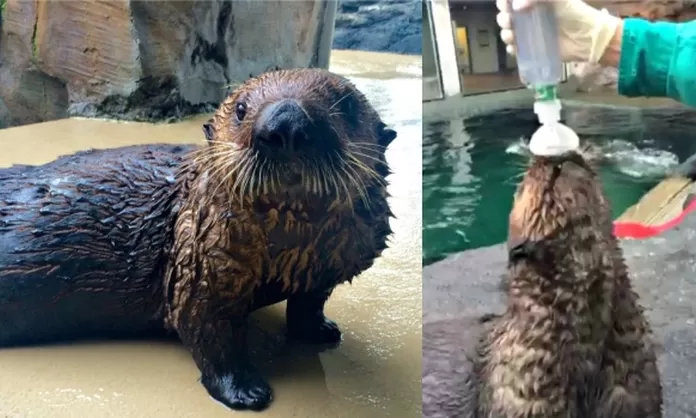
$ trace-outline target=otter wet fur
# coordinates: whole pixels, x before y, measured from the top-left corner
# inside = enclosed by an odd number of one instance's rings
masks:
[[[324,306],[335,287],[366,271],[386,247],[390,230],[386,183],[389,170],[384,154],[397,132],[387,128],[365,97],[345,78],[317,68],[272,71],[247,81],[226,98],[204,129],[206,146],[149,145],[80,152],[41,166],[17,166],[0,171],[0,345],[9,346],[97,336],[133,336],[163,330],[176,332],[202,373],[201,382],[214,399],[233,409],[263,410],[272,400],[272,389],[249,359],[247,344],[247,318],[252,311],[287,299],[286,319],[289,336],[304,343],[335,344],[342,340],[338,326],[324,315]]]
[[[479,418],[657,418],[662,416],[662,391],[650,329],[631,284],[618,241],[613,235],[610,209],[595,170],[578,154],[570,153],[556,157],[534,157],[516,193],[509,221],[509,283],[507,309],[486,334],[479,348],[473,378],[469,383],[475,388],[474,395],[469,397],[471,416]]]

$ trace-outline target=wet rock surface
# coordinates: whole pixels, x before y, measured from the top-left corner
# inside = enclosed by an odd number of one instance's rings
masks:
[[[326,3],[320,0],[263,2],[251,0],[142,1],[116,2],[107,0],[58,2],[50,0],[3,0],[0,34],[0,128],[61,118],[69,115],[107,117],[131,120],[153,121],[174,120],[192,114],[213,110],[224,97],[228,87],[276,66],[283,68],[315,66],[318,60]]]
[[[340,0],[338,5],[333,46],[337,49],[347,49],[410,54],[421,54],[422,48],[422,5],[420,0]]]
[[[691,215],[680,225],[658,237],[644,240],[626,240],[621,243],[634,286],[653,328],[656,343],[663,386],[665,418],[696,417],[696,302],[696,215]],[[424,408],[435,399],[445,400],[451,409],[461,405],[467,360],[482,329],[479,318],[484,315],[502,313],[505,308],[505,298],[500,286],[506,265],[506,251],[503,244],[459,253],[424,268],[423,277],[424,356],[423,361],[424,374],[431,376],[429,384],[424,378]],[[442,372],[443,365],[450,368],[455,372]],[[427,341],[437,341],[437,349],[433,349],[433,344]]]

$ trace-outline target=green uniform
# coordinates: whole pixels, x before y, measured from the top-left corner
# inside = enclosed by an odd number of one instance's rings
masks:
[[[624,20],[624,29],[620,56],[618,90],[619,94],[630,97],[642,96],[653,97],[669,97],[688,105],[696,107],[696,21],[682,23],[650,22],[641,19],[631,18]]]

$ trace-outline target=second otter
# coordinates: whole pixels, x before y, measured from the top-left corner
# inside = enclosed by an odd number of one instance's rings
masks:
[[[556,157],[535,157],[516,194],[509,224],[509,273],[508,308],[484,338],[471,383],[478,395],[468,398],[476,405],[469,405],[472,415],[481,418],[638,418],[661,418],[662,397],[660,378],[650,337],[651,332],[631,285],[618,242],[612,234],[610,210],[594,170],[576,153]]]
[[[343,77],[322,70],[300,69],[270,72],[246,82],[229,96],[204,129],[209,144],[187,155],[182,147],[146,146],[83,152],[37,167],[15,167],[0,171],[0,346],[26,344],[97,335],[129,335],[163,329],[174,331],[191,353],[202,375],[201,382],[213,398],[234,409],[264,409],[273,398],[267,381],[250,362],[247,352],[247,316],[255,309],[287,299],[287,325],[290,336],[311,343],[337,343],[342,336],[336,324],[324,316],[324,305],[335,287],[368,269],[386,247],[391,212],[387,203],[385,149],[396,136],[356,87]]]

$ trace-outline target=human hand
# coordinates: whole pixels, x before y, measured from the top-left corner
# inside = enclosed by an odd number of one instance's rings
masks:
[[[529,8],[537,3],[546,2],[553,3],[558,21],[559,41],[561,57],[564,62],[578,61],[583,62],[598,63],[608,46],[622,19],[610,15],[606,10],[599,10],[592,7],[581,0],[512,0],[512,10],[521,11]],[[512,28],[509,0],[497,0],[496,4],[500,12],[497,16],[497,21],[501,29],[501,38],[506,45],[508,53],[515,55],[514,36],[514,28]]]

